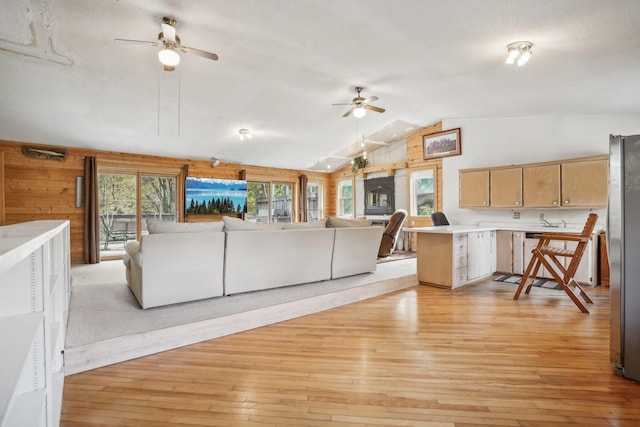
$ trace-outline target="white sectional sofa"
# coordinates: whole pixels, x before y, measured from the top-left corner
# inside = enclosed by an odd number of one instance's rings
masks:
[[[128,284],[142,308],[146,308],[245,292],[326,280],[375,271],[383,227],[371,227],[369,221],[329,218],[326,222],[282,224],[256,224],[225,216],[222,222],[200,223],[173,223],[148,221],[147,228],[150,234],[142,236],[141,242],[129,242],[126,246],[125,264]]]

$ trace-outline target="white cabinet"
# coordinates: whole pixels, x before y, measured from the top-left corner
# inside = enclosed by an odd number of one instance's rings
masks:
[[[452,287],[458,286],[467,282],[468,278],[468,235],[461,233],[453,235],[452,239],[453,243],[453,257],[452,266],[453,274]]]
[[[2,363],[0,367],[0,427],[17,426],[51,427],[59,424],[64,379],[63,364],[63,352],[69,297],[70,258],[69,253],[69,221],[34,221],[25,223],[0,227],[0,340],[2,344]]]
[[[483,231],[481,232],[471,232],[467,234],[467,278],[469,281],[478,279],[489,275],[493,272],[492,267],[492,258],[493,258],[491,250],[492,242],[492,232],[488,231]]]
[[[597,278],[597,269],[596,256],[597,244],[593,243],[597,241],[597,237],[594,233],[591,240],[588,244],[583,255],[575,275],[576,281],[582,284],[594,285]],[[524,238],[523,272],[527,267],[532,257],[532,250],[538,245],[538,239],[530,238]],[[552,241],[551,246],[570,249],[575,248],[576,242]],[[551,273],[542,265],[536,277],[542,278],[553,279]],[[567,258],[564,261],[564,266],[567,267],[571,259]],[[532,235],[536,233],[526,233]]]

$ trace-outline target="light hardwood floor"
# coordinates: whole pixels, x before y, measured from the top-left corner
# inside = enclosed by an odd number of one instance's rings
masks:
[[[590,314],[582,314],[562,291],[534,288],[531,294],[512,301],[515,285],[488,281],[453,291],[420,286],[308,316],[66,377],[61,426],[391,426],[640,426],[640,384],[615,376],[609,362],[609,327],[608,288],[587,289],[594,302]]]

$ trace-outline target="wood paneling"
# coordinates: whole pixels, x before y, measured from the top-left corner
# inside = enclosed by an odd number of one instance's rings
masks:
[[[5,225],[5,199],[4,170],[5,170],[4,163],[4,152],[0,151],[0,226]]]
[[[329,174],[226,163],[220,163],[217,167],[213,167],[211,161],[174,158],[62,147],[66,149],[68,154],[65,162],[28,158],[22,154],[22,145],[46,147],[40,144],[0,141],[0,153],[4,158],[4,162],[0,162],[0,173],[4,169],[1,181],[0,196],[4,195],[4,201],[0,206],[0,221],[10,224],[33,220],[50,219],[68,219],[70,223],[71,245],[71,262],[82,262],[84,207],[75,207],[75,178],[84,175],[84,156],[96,156],[100,170],[127,171],[138,171],[156,173],[178,174],[184,165],[189,165],[189,176],[238,179],[241,169],[247,170],[247,180],[267,180],[294,183],[294,191],[297,193],[299,175],[306,174],[310,181],[322,183],[326,189],[329,185]],[[219,216],[192,216],[188,219],[193,221],[212,220],[219,220]]]

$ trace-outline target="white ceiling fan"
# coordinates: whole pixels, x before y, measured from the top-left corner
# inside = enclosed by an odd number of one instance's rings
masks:
[[[161,24],[162,32],[159,33],[157,41],[145,41],[116,38],[114,41],[119,42],[146,44],[163,48],[158,52],[160,62],[163,64],[165,71],[173,71],[180,61],[180,56],[178,52],[189,53],[213,60],[218,60],[217,54],[185,46],[182,45],[180,39],[175,30],[176,20],[168,17],[164,17]]]
[[[368,104],[379,99],[377,96],[372,96],[365,98],[361,96],[362,87],[356,87],[357,96],[353,98],[351,103],[343,103],[331,104],[334,105],[350,105],[351,107],[342,117],[348,117],[352,112],[356,118],[362,117],[366,114],[366,110],[369,110],[381,113],[385,112],[385,109]]]

